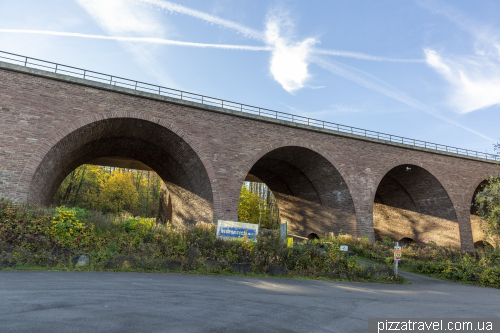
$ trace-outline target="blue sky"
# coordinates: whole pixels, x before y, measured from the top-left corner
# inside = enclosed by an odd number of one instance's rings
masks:
[[[500,141],[498,126],[500,119],[500,6],[499,0],[410,1],[384,0],[348,1],[326,1],[190,0],[177,2],[158,0],[1,0],[0,50],[19,54],[248,104],[391,134],[475,150],[493,152],[493,143]]]

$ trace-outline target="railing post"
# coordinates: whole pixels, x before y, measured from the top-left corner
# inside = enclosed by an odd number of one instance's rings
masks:
[[[137,81],[135,81],[135,86],[134,90],[137,90]]]
[[[325,122],[323,120],[323,130],[325,127]]]
[[[57,74],[58,64],[56,64],[55,70],[55,74],[56,72]]]
[[[84,70],[83,80],[84,79],[86,78],[86,70]]]
[[[112,78],[114,77],[110,76],[110,85],[112,85]]]
[[[278,113],[279,112],[275,111],[275,116],[277,120],[278,118]]]
[[[339,129],[339,124],[337,124],[337,131],[341,131]]]
[[[291,119],[292,117],[292,122],[294,122],[294,115],[292,113]]]
[[[161,86],[159,86],[159,91],[158,89],[159,93],[158,91],[159,95],[161,95]]]
[[[25,57],[25,62],[24,66],[26,67],[27,65],[28,57]]]
[[[308,119],[308,125],[310,125],[310,118],[306,118]]]
[[[366,134],[366,130],[364,130],[364,134],[365,138],[367,135]]]
[[[181,90],[180,99],[183,99],[183,92]]]

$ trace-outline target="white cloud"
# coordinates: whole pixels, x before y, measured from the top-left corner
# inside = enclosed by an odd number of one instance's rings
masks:
[[[412,98],[381,80],[378,79],[366,73],[343,64],[329,62],[317,57],[311,59],[321,67],[329,71],[334,74],[338,75],[354,82],[369,89],[380,93],[421,111],[429,114],[441,120],[475,134],[490,141],[494,141],[494,140],[477,131],[467,127],[457,122],[442,115],[434,109]],[[359,74],[352,72],[356,70]]]
[[[293,26],[292,22],[286,17],[286,13],[274,11],[267,17],[265,37],[266,43],[272,47],[272,52],[270,62],[270,71],[276,81],[280,83],[284,89],[290,93],[303,87],[306,81],[310,76],[308,72],[308,64],[313,45],[319,41],[313,38],[308,38],[300,42],[293,42],[290,37]]]
[[[447,80],[451,85],[448,102],[453,110],[463,113],[467,113],[476,110],[492,106],[500,103],[500,63],[483,56],[476,56],[477,59],[461,57],[452,62],[449,58],[445,59],[434,50],[429,49],[425,49],[427,64],[433,68]]]
[[[474,20],[450,5],[439,1],[428,1],[418,0],[418,4],[436,14],[442,15],[461,29],[473,36],[473,55],[443,55],[431,48],[425,49],[426,59],[427,64],[438,72],[450,85],[448,95],[448,103],[453,110],[460,113],[466,113],[500,104],[500,35],[496,26]]]
[[[134,36],[147,36],[163,37],[166,33],[170,31],[168,23],[160,21],[160,13],[156,11],[138,4],[132,0],[75,0],[94,20],[103,30],[110,34],[119,35],[127,34]],[[164,68],[158,61],[155,55],[159,45],[143,45],[137,46],[131,41],[121,40],[121,45],[126,51],[131,53],[136,63],[151,75],[157,78],[159,83],[172,86],[176,86],[160,68]],[[161,61],[166,61],[165,56]]]
[[[142,7],[134,5],[134,3],[128,0],[75,0],[79,5],[85,9],[104,30],[113,33],[128,33],[132,32],[142,34],[149,34],[160,35],[163,31],[163,27],[157,18],[148,10]]]

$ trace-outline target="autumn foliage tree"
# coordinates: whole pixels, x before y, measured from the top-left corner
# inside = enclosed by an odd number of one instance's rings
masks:
[[[493,176],[487,179],[487,184],[483,186],[475,198],[475,203],[478,215],[482,217],[482,226],[493,246],[496,242],[496,246],[500,246],[499,238],[500,240],[500,177]],[[500,144],[495,144],[495,151],[500,152]]]
[[[137,207],[138,201],[138,193],[136,188],[133,183],[132,174],[129,172],[118,171],[111,174],[109,178],[103,183],[101,191],[101,206],[102,210],[107,212],[118,213],[122,211],[129,211]]]
[[[104,212],[117,213],[121,211],[127,211],[135,215],[155,217],[158,215],[161,179],[156,173],[148,171],[106,167],[91,165],[82,165],[69,174],[59,188],[53,200],[54,205],[77,206],[83,208],[97,210]]]
[[[261,227],[270,229],[279,227],[279,212],[277,204],[273,194],[265,184],[252,182],[245,182],[241,190],[238,209],[238,219],[242,222],[257,223],[261,222]]]

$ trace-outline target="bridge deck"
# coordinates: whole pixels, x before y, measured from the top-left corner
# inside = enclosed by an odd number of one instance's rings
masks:
[[[277,124],[361,140],[415,150],[496,164],[500,161],[500,156],[416,140],[332,123],[251,106],[204,96],[161,87],[99,73],[25,57],[24,65],[18,65],[10,62],[0,61],[0,69],[11,70],[44,77],[116,92],[188,106],[213,112],[217,112]],[[72,75],[58,73],[28,66],[33,66],[52,69],[56,71],[65,72]],[[16,62],[22,62],[18,59],[8,58],[0,55],[0,58]],[[171,97],[172,93],[167,91],[174,91],[181,98]],[[158,91],[153,93],[151,88],[143,85],[157,87]],[[39,63],[28,62],[33,59]],[[47,66],[47,64],[55,66],[54,68]],[[9,54],[0,51],[2,55]],[[67,68],[73,70],[65,70],[60,68]],[[136,82],[134,85],[127,82]],[[133,85],[134,89],[127,87]],[[105,80],[110,83],[101,82]],[[194,99],[199,101],[187,100]],[[11,55],[18,57],[23,56]]]

